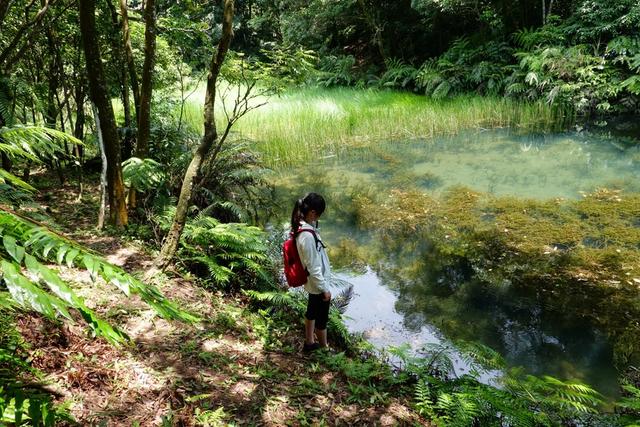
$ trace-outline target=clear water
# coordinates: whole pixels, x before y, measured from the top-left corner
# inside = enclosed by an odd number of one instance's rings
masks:
[[[553,135],[514,135],[505,130],[468,133],[434,140],[397,141],[366,148],[347,150],[339,156],[328,153],[314,165],[294,171],[283,171],[278,185],[286,195],[315,191],[326,194],[329,209],[323,219],[323,236],[331,245],[346,235],[360,242],[362,250],[367,250],[367,241],[331,201],[340,199],[345,204],[345,194],[362,191],[384,194],[396,189],[417,189],[436,196],[457,185],[493,195],[540,199],[560,198],[575,199],[598,188],[604,187],[640,192],[640,150],[620,139],[609,136],[589,136],[577,132]],[[543,305],[532,290],[514,289],[505,294],[499,294],[468,277],[453,277],[436,268],[437,260],[429,259],[429,254],[415,254],[426,264],[411,277],[400,277],[389,273],[395,263],[405,261],[389,254],[381,254],[381,264],[367,267],[363,272],[346,272],[342,276],[354,284],[354,296],[346,312],[348,325],[352,331],[361,332],[378,347],[408,343],[415,349],[426,343],[463,339],[479,341],[501,352],[511,366],[523,366],[533,374],[546,374],[565,379],[577,379],[593,385],[605,395],[616,395],[616,374],[612,360],[612,347],[604,334],[571,313],[554,311]],[[455,370],[462,373],[466,367],[458,359]]]
[[[352,185],[372,185],[382,188],[414,185],[430,193],[436,194],[453,186],[462,186],[495,195],[537,199],[560,198],[576,199],[598,187],[613,187],[633,191],[640,190],[640,148],[627,148],[617,139],[582,135],[576,132],[559,135],[537,135],[517,136],[505,131],[485,131],[464,134],[454,137],[445,137],[432,140],[400,141],[354,150],[339,158],[328,153],[322,164],[325,171],[336,178],[345,180]]]

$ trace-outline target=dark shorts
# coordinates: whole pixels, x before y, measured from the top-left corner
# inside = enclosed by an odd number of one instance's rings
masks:
[[[323,294],[309,294],[309,296],[306,314],[306,320],[315,320],[315,328],[320,330],[324,330],[327,326],[330,301],[323,301]]]

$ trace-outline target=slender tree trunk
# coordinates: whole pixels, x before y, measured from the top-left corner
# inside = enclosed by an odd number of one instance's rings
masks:
[[[124,113],[124,134],[122,140],[122,146],[121,159],[124,161],[131,157],[133,152],[133,142],[131,136],[131,131],[132,123],[129,90],[129,85],[127,73],[126,57],[124,51],[124,45],[119,36],[120,29],[121,27],[118,20],[118,16],[116,8],[111,0],[107,0],[107,4],[110,11],[114,33],[114,37],[111,38],[115,62],[114,66],[118,70],[120,79],[119,80]]]
[[[0,165],[5,171],[10,172],[12,168],[12,164],[11,160],[5,152],[4,151],[0,153]],[[5,122],[4,118],[1,113],[0,116],[0,129],[5,126]],[[2,137],[0,135],[0,141],[2,141]]]
[[[50,56],[48,71],[48,87],[47,104],[45,122],[46,126],[56,129],[56,121],[58,112],[55,99],[59,84],[59,77],[57,72],[58,68],[56,62],[55,47],[55,43],[53,31],[49,25],[46,25],[46,33]]]
[[[149,148],[151,104],[153,84],[153,71],[155,62],[156,40],[155,0],[146,0],[145,19],[145,56],[142,74],[142,80],[140,96],[140,107],[138,121],[138,133],[136,154],[138,158],[143,158],[147,157]]]
[[[123,42],[124,46],[125,54],[134,101],[134,108],[136,112],[136,122],[140,114],[139,110],[140,108],[140,92],[135,64],[130,38],[130,31],[128,19],[128,11],[127,0],[120,0],[120,7],[122,23]]]
[[[225,0],[224,7],[222,35],[216,53],[212,58],[209,69],[204,108],[204,134],[186,171],[171,228],[165,239],[160,253],[155,264],[155,268],[164,269],[175,255],[186,220],[188,207],[191,200],[194,183],[204,161],[218,139],[218,135],[215,123],[214,110],[216,91],[216,83],[233,35],[232,27],[234,11],[234,0]],[[229,132],[227,127],[225,133]]]
[[[542,25],[545,25],[546,23],[546,0],[541,0],[542,8]]]
[[[11,160],[5,152],[4,151],[0,153],[0,165],[2,168],[8,172],[10,172],[12,168],[12,164]],[[5,122],[4,118],[0,113],[0,129],[5,126]],[[0,140],[1,142],[2,138],[0,135]]]
[[[79,77],[75,91],[76,108],[77,108],[75,125],[74,130],[74,137],[80,140],[84,140],[84,131],[85,117],[84,104],[85,98],[84,79],[83,77]],[[80,145],[74,145],[74,153],[78,160],[78,200],[82,200],[83,188],[83,147]]]
[[[98,144],[100,151],[102,162],[100,185],[101,193],[101,199],[98,216],[97,228],[100,229],[104,228],[104,224],[106,207],[106,203],[107,197],[106,198],[108,184],[107,183],[107,177],[108,163],[101,127],[99,116],[95,104],[92,107],[94,116],[95,118],[96,132],[98,136]]]
[[[114,113],[105,80],[97,38],[95,22],[95,0],[79,0],[79,9],[80,27],[82,36],[83,48],[87,65],[87,72],[91,97],[98,111],[107,162],[108,197],[110,210],[110,221],[114,226],[127,226],[128,218],[124,194],[124,186],[120,158],[120,147]]]
[[[138,119],[138,129],[137,138],[136,157],[143,159],[147,157],[149,150],[151,105],[153,85],[153,71],[155,62],[156,40],[156,29],[155,0],[146,0],[145,13],[145,57],[143,65],[141,90],[140,95],[140,105]],[[137,205],[137,192],[132,188],[129,194],[129,205],[130,209],[135,209]]]

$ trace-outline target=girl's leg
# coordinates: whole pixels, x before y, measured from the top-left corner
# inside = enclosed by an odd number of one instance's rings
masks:
[[[326,328],[321,330],[316,328],[315,332],[316,336],[317,336],[320,347],[327,347],[327,330]]]
[[[314,335],[315,324],[315,320],[313,320],[305,319],[305,343],[309,345],[314,343],[315,342]],[[326,338],[326,334],[325,332],[325,336]]]

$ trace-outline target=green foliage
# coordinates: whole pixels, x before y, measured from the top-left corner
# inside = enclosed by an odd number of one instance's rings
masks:
[[[0,227],[3,237],[3,249],[0,253],[2,275],[6,288],[19,306],[37,311],[52,319],[60,315],[72,321],[69,308],[77,309],[95,334],[105,337],[109,341],[115,344],[124,343],[127,339],[125,334],[99,318],[75,293],[69,285],[60,278],[56,272],[43,264],[44,261],[67,266],[87,269],[93,279],[100,277],[108,283],[115,286],[127,295],[137,294],[159,314],[166,318],[188,321],[195,321],[195,317],[181,310],[173,303],[169,301],[154,287],[146,285],[120,268],[108,263],[101,257],[89,251],[76,243],[25,219],[3,210],[0,214]],[[29,274],[23,273],[23,267]]]
[[[506,371],[498,380],[499,388],[479,382],[479,375],[486,369],[504,369],[504,365],[495,351],[480,345],[466,343],[456,350],[446,345],[432,345],[425,348],[422,357],[409,357],[404,349],[395,349],[394,354],[402,359],[406,365],[404,369],[416,375],[415,398],[417,411],[444,426],[462,426],[473,425],[492,426],[515,425],[522,426],[557,425],[576,420],[587,414],[596,413],[598,407],[602,402],[600,395],[587,385],[573,382],[564,382],[548,376],[540,378],[528,375],[524,376],[517,370]],[[452,356],[461,354],[467,362],[483,369],[473,368],[469,374],[457,377],[453,369]]]
[[[298,86],[309,82],[313,79],[317,72],[315,66],[318,61],[318,55],[312,50],[304,49],[300,47],[286,46],[273,46],[269,49],[264,49],[260,52],[267,58],[262,67],[264,72],[271,76],[282,80],[285,84]]]
[[[483,94],[497,94],[502,92],[507,74],[509,62],[512,55],[512,49],[504,42],[493,41],[474,47],[467,38],[462,38],[455,41],[447,51],[441,57],[425,62],[420,69],[416,76],[418,88],[424,90],[425,94],[438,98],[443,98],[469,91],[476,91]]]
[[[386,61],[385,67],[385,71],[379,78],[373,81],[380,87],[387,88],[408,89],[414,87],[419,70],[409,64],[405,64],[402,60],[390,59]]]
[[[222,223],[204,212],[187,221],[181,239],[178,255],[179,259],[201,277],[206,278],[206,282],[213,286],[221,287],[259,287],[271,283],[272,277],[269,268],[270,259],[267,255],[267,245],[264,232],[256,227],[241,223]],[[169,219],[173,217],[173,208],[168,208],[164,215],[157,218],[162,221],[161,227],[166,228],[170,225]]]
[[[350,55],[343,55],[341,56],[330,56],[321,58],[319,65],[320,73],[317,79],[318,83],[319,84],[326,87],[335,86],[348,86],[353,84],[356,80],[354,73],[354,68],[356,59]]]
[[[215,159],[207,159],[204,163],[194,192],[193,201],[197,206],[210,215],[225,222],[247,221],[252,220],[257,223],[270,217],[272,211],[273,189],[268,180],[271,171],[263,167],[261,157],[250,148],[250,141],[233,139],[224,145]]]
[[[589,54],[587,46],[573,46],[568,48],[556,47],[541,48],[531,52],[520,52],[516,54],[520,60],[520,67],[510,79],[512,83],[507,92],[511,94],[518,93],[522,83],[530,90],[525,93],[530,99],[545,98],[548,103],[572,106],[580,113],[590,113],[598,111],[607,111],[611,109],[620,91],[619,80],[612,72],[611,68],[600,58]]]
[[[27,161],[37,164],[65,157],[64,144],[68,143],[82,145],[81,141],[61,131],[44,127],[15,125],[11,127],[0,127],[0,152],[13,161]],[[22,201],[30,200],[29,193],[36,191],[33,187],[8,171],[0,168],[0,188],[5,190],[0,192],[0,201],[18,206]]]
[[[122,163],[122,169],[125,186],[129,187],[141,192],[144,192],[157,189],[165,183],[167,179],[167,175],[165,172],[165,166],[150,158],[140,159],[135,157],[131,157]]]
[[[36,126],[30,126],[16,125],[12,127],[4,127],[0,128],[0,152],[4,153],[12,159],[26,159],[35,162],[39,162],[45,160],[55,159],[61,156],[65,155],[63,142],[68,142],[72,144],[83,144],[72,136],[58,130],[54,129]]]
[[[640,425],[640,389],[626,381],[622,385],[624,396],[616,404],[622,414],[621,419],[623,425],[628,426],[635,426]]]

